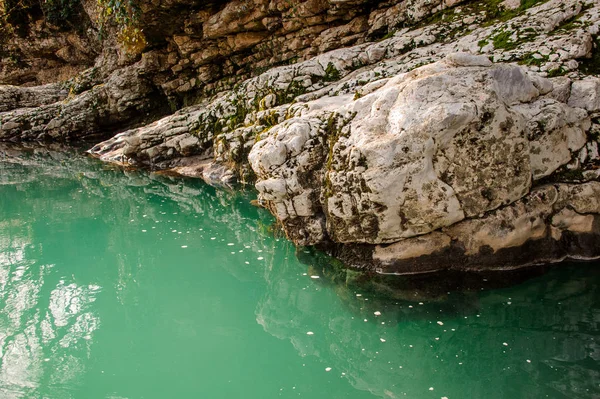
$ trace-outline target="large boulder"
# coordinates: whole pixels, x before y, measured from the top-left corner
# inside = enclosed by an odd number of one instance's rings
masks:
[[[288,235],[303,244],[317,244],[328,238],[336,242],[381,244],[429,233],[515,202],[529,193],[533,181],[548,175],[571,160],[573,154],[585,145],[589,120],[585,111],[544,96],[552,91],[552,82],[538,77],[533,78],[519,65],[494,65],[485,57],[453,53],[444,60],[392,78],[371,93],[355,100],[343,98],[346,102],[334,113],[328,111],[289,120],[273,129],[252,148],[249,159],[258,179],[257,186],[261,198],[283,223]],[[325,220],[325,231],[310,227],[313,235],[297,232],[298,226],[322,226]]]

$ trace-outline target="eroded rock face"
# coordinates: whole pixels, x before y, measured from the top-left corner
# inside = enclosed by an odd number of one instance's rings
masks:
[[[305,118],[292,118],[273,128],[269,133],[269,139],[259,141],[252,149],[249,155],[250,164],[260,178],[255,185],[261,194],[260,198],[284,225],[288,227],[288,236],[303,246],[326,239],[325,216],[322,211],[320,196],[324,172],[323,165],[327,158],[327,123],[317,118]]]
[[[65,3],[25,1],[13,3],[7,1],[0,4],[0,84],[21,85],[33,86],[59,82],[66,80],[93,66],[102,49],[102,45],[98,31],[94,25],[94,11],[98,8],[95,0]]]
[[[325,219],[329,238],[342,243],[389,243],[404,238],[425,234],[512,203],[529,193],[532,182],[551,173],[571,160],[573,154],[584,146],[590,124],[586,111],[543,97],[523,68],[516,65],[493,65],[484,57],[455,54],[444,60],[389,79],[381,88],[357,100],[340,99],[340,109],[334,114],[328,113],[289,120],[268,131],[267,137],[253,147],[249,159],[258,177],[257,187],[263,199],[290,231],[298,225],[295,217]],[[320,153],[319,170],[310,169],[309,187],[298,187],[296,175],[303,172],[310,153]],[[320,188],[321,206],[294,206],[305,194],[314,199]],[[302,243],[317,244],[326,236],[319,232],[313,237],[306,237]],[[328,140],[309,141],[309,137],[321,137],[329,122]],[[537,83],[552,87],[552,83],[539,78]],[[346,122],[338,126],[336,114]]]
[[[0,114],[0,141],[74,141],[84,140],[96,137],[103,137],[117,126],[126,126],[138,120],[147,120],[150,112],[161,112],[165,105],[155,87],[139,73],[139,69],[136,65],[110,74],[105,84],[98,85],[78,96],[68,97],[58,91],[52,95],[65,97],[62,101],[54,102],[33,108],[19,108]],[[45,97],[40,97],[36,104],[43,104]],[[32,89],[22,89],[21,92],[30,93]]]
[[[67,97],[68,91],[62,88],[60,84],[49,84],[30,88],[26,87],[12,86],[0,86],[0,112],[4,112],[20,108],[24,108],[37,107],[41,105],[51,104],[62,100]]]
[[[450,269],[467,270],[506,270],[531,265],[557,261],[567,258],[585,260],[600,257],[600,219],[599,215],[600,183],[595,181],[579,185],[567,184],[546,185],[536,188],[519,201],[481,217],[465,220],[438,232],[405,240],[386,246],[375,246],[373,257],[381,272],[402,274]]]

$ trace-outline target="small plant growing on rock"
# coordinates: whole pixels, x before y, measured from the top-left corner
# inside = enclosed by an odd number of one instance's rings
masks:
[[[112,24],[118,28],[117,38],[119,42],[129,54],[140,54],[147,44],[143,31],[139,26],[139,22],[140,10],[136,3],[132,0],[120,1],[122,0],[97,0],[99,11],[98,21],[101,28],[101,33],[103,33],[107,25]]]
[[[72,20],[77,15],[81,2],[78,0],[44,0],[46,1],[40,2],[42,10],[48,22],[61,28],[65,28],[72,24]]]
[[[554,77],[561,76],[565,75],[568,71],[561,66],[557,68],[549,70],[547,73],[547,77],[550,78]]]
[[[335,81],[339,80],[341,76],[339,71],[335,66],[333,63],[329,62],[325,70],[325,75],[322,79],[327,82]]]

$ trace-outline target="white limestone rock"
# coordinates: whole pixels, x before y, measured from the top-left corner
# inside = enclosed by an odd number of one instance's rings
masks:
[[[541,99],[532,103],[524,104],[516,107],[522,114],[527,122],[525,133],[530,142],[530,160],[534,181],[549,175],[559,167],[568,163],[572,159],[574,154],[586,144],[586,132],[590,126],[590,122],[585,111],[577,108],[572,108],[563,103],[549,99]]]
[[[462,53],[449,55],[446,59],[385,80],[367,90],[368,94],[354,101],[342,96],[337,98],[338,112],[330,113],[336,98],[329,98],[325,107],[308,102],[296,117],[274,127],[251,150],[249,160],[258,178],[257,189],[292,238],[296,235],[297,219],[326,221],[326,232],[317,229],[318,235],[311,238],[302,233],[302,244],[315,244],[327,237],[340,243],[390,243],[431,232],[517,201],[528,193],[533,180],[546,176],[570,161],[574,153],[585,145],[589,121],[584,110],[572,107],[546,96],[553,90],[552,83],[513,64],[492,65],[487,58]],[[298,178],[312,173],[312,179]]]
[[[426,235],[405,239],[389,245],[385,246],[380,245],[376,246],[373,255],[374,260],[384,263],[389,263],[401,260],[408,260],[424,256],[431,255],[449,248],[451,244],[451,240],[450,236],[444,233],[436,231]]]
[[[589,78],[573,82],[571,86],[571,93],[568,102],[569,106],[582,108],[591,112],[600,111],[600,78],[594,77],[587,77]]]
[[[288,227],[286,231],[292,239],[301,245],[310,245],[321,241],[326,237],[324,222],[319,199],[321,188],[323,162],[325,158],[324,146],[326,125],[321,119],[306,117],[308,118],[292,118],[272,128],[266,139],[258,142],[251,150],[248,159],[258,178],[256,186],[261,195],[261,199],[284,225]]]
[[[501,209],[486,217],[466,220],[444,230],[445,234],[449,235],[452,239],[460,242],[464,248],[465,254],[475,256],[486,247],[494,251],[507,248],[519,247],[529,240],[542,239],[547,234],[546,218],[552,214],[552,206],[558,195],[556,188],[551,185],[535,190],[529,195],[527,201],[519,201],[507,207]]]
[[[539,93],[522,69],[516,66],[484,67],[461,67],[456,65],[491,65],[488,59],[461,54],[450,56],[446,61],[429,65],[390,80],[385,86],[349,105],[349,111],[357,114],[349,125],[347,138],[343,133],[332,149],[333,157],[327,176],[333,192],[326,199],[328,230],[335,241],[385,243],[426,233],[517,200],[528,192],[531,182],[531,171],[527,139],[524,135],[524,117],[509,106],[522,101],[529,101]]]

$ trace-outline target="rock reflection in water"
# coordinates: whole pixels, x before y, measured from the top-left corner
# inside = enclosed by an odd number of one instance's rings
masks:
[[[40,384],[48,381],[57,397],[70,397],[60,386],[77,385],[85,370],[85,359],[89,358],[92,337],[101,322],[90,306],[101,288],[93,285],[81,286],[74,282],[56,281],[51,272],[54,265],[40,263],[35,261],[41,249],[30,246],[32,232],[21,221],[1,219],[0,228],[0,302],[3,306],[0,310],[0,345],[1,349],[0,392],[3,398],[39,397],[37,390]]]
[[[266,277],[269,289],[256,308],[257,320],[271,335],[291,342],[301,357],[313,356],[321,360],[357,388],[385,398],[410,397],[427,397],[424,392],[414,391],[414,386],[449,387],[441,393],[449,397],[490,397],[489,392],[496,392],[498,397],[556,397],[559,393],[571,398],[578,391],[585,397],[598,390],[600,348],[596,342],[600,312],[599,271],[592,280],[585,265],[559,266],[544,274],[544,267],[506,274],[470,275],[439,275],[412,277],[361,275],[343,268],[335,261],[320,253],[300,248],[297,256],[307,267],[306,279],[292,280],[285,277],[293,272],[293,262],[280,264]],[[334,292],[341,307],[324,307],[322,303],[332,303]],[[503,374],[514,380],[514,386],[506,385],[498,376]],[[579,312],[571,314],[564,309],[586,309],[583,321]],[[327,326],[319,331],[315,325]]]

